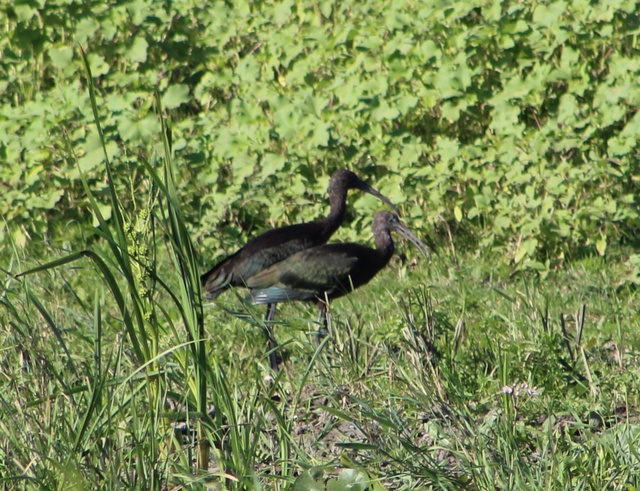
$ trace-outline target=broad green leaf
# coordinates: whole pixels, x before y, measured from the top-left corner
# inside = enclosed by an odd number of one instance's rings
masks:
[[[241,59],[234,71],[235,74],[238,78],[240,83],[250,83],[255,81],[259,78],[260,74],[260,67],[254,55],[250,54]]]
[[[401,115],[405,115],[414,109],[417,104],[419,100],[418,97],[411,95],[404,95],[397,98],[394,105],[398,110]]]
[[[448,163],[458,158],[459,153],[459,146],[458,142],[452,139],[446,138],[439,138],[437,144],[438,154],[442,162]]]
[[[563,1],[557,1],[549,4],[538,4],[533,11],[533,24],[547,27],[558,27],[558,19],[565,15],[566,11],[566,3]]]
[[[124,141],[136,142],[137,141],[148,141],[158,134],[160,127],[159,121],[155,115],[150,114],[138,120],[124,119],[118,126],[118,130]]]
[[[501,27],[500,32],[504,34],[510,34],[521,33],[526,32],[529,28],[529,23],[522,19],[518,19],[518,20],[511,22],[504,23]]]
[[[425,61],[429,61],[432,58],[440,59],[441,54],[440,48],[436,45],[434,41],[430,39],[428,39],[422,42],[418,48],[423,56]]]
[[[538,243],[538,240],[534,238],[530,238],[522,241],[519,246],[517,251],[514,257],[514,262],[517,264],[521,262],[523,258],[532,258],[535,254]]]
[[[20,4],[18,3],[12,9],[16,16],[21,22],[25,22],[30,20],[33,16],[37,14],[37,10],[24,3]]]
[[[62,46],[53,47],[49,51],[49,55],[51,59],[53,66],[60,70],[66,68],[71,62],[73,58],[73,50],[71,47],[62,45]]]
[[[538,261],[532,260],[526,260],[524,266],[527,269],[531,269],[536,271],[541,272],[548,270],[548,266]]]
[[[96,206],[97,206],[102,216],[106,220],[110,220],[112,213],[112,205],[99,202],[96,202]],[[92,212],[93,220],[93,226],[97,228],[100,224],[100,222],[97,215]]]
[[[499,215],[495,217],[493,225],[495,230],[498,231],[508,230],[512,229],[512,224],[511,217],[504,215]]]
[[[314,472],[314,469],[303,471],[293,484],[293,491],[325,491],[325,486],[322,480],[322,472]]]
[[[78,168],[74,167],[69,173],[69,179],[78,179],[80,175],[79,172],[88,173],[95,169],[104,162],[104,151],[99,143],[99,138],[95,135],[94,135],[87,139],[87,144],[85,148],[86,152],[83,156],[78,159]],[[108,141],[106,144],[107,153],[112,161],[119,153],[119,149],[117,143],[113,141]]]
[[[134,25],[139,26],[143,24],[145,19],[149,14],[149,6],[147,2],[143,0],[136,0],[127,3],[127,9],[131,16],[131,20]]]
[[[143,36],[139,35],[134,38],[134,40],[127,52],[127,57],[130,61],[138,63],[143,63],[147,61],[147,54],[149,46],[147,40]]]
[[[260,163],[261,171],[261,179],[265,179],[268,177],[277,175],[286,165],[286,160],[284,156],[278,154],[268,153],[262,158]]]
[[[29,208],[38,208],[46,210],[53,210],[55,206],[63,195],[64,191],[60,189],[56,190],[53,190],[45,195],[41,195],[33,197],[29,202]]]
[[[178,84],[169,86],[162,98],[162,103],[165,108],[170,109],[174,109],[185,103],[189,101],[189,87],[184,84]]]
[[[109,64],[105,60],[103,56],[93,53],[89,53],[87,57],[89,61],[93,77],[98,77],[107,74],[109,71]]]
[[[311,133],[311,137],[309,141],[310,146],[315,147],[326,147],[328,144],[330,135],[329,134],[329,126],[321,120],[317,120],[317,123],[313,125]]]
[[[577,100],[572,94],[563,94],[560,99],[560,102],[558,110],[558,122],[565,125],[571,125],[575,121],[576,117],[579,113],[579,108]]]
[[[334,1],[332,0],[324,0],[319,3],[319,7],[322,14],[325,18],[329,18],[331,14],[334,5]]]
[[[336,479],[332,479],[327,482],[327,491],[365,491],[368,487],[368,477],[364,472],[354,469],[347,468],[342,470]]]
[[[274,11],[274,15],[273,19],[276,24],[281,25],[288,24],[294,8],[294,0],[285,0],[277,3]]]

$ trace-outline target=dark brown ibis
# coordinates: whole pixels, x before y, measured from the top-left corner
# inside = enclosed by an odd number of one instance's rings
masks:
[[[423,254],[427,257],[427,246],[403,224],[395,214],[385,211],[380,211],[375,215],[372,226],[373,233],[377,248],[375,249],[355,243],[337,243],[321,245],[301,251],[265,269],[247,280],[247,286],[250,290],[250,300],[255,304],[272,304],[290,301],[317,301],[326,328],[326,301],[340,297],[367,283],[388,264],[396,249],[390,232],[395,231],[418,247]]]
[[[252,239],[243,247],[218,263],[200,278],[209,299],[214,299],[229,287],[245,287],[249,279],[272,265],[294,254],[306,249],[324,244],[344,221],[346,210],[346,197],[349,189],[358,189],[371,194],[389,205],[397,212],[397,209],[388,198],[362,180],[349,170],[339,169],[332,174],[328,189],[330,205],[330,213],[326,217],[310,222],[282,227],[270,230]],[[278,367],[275,359],[273,338],[269,331],[270,363],[273,369]],[[268,304],[266,320],[268,324],[273,321],[275,313],[274,302],[263,302]]]

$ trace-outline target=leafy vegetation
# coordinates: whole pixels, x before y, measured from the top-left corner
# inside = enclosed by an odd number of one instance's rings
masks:
[[[409,2],[217,2],[202,5],[186,1],[54,2],[1,4],[0,69],[0,265],[5,274],[0,297],[0,484],[7,489],[284,489],[301,490],[468,489],[637,489],[640,485],[639,422],[638,201],[638,16],[634,2],[622,0],[506,4],[490,0],[454,4]],[[407,225],[438,242],[440,252],[429,265],[416,261],[410,248],[368,287],[334,303],[331,339],[315,348],[312,307],[281,305],[276,334],[288,358],[281,373],[270,373],[264,352],[262,312],[231,292],[203,308],[198,272],[266,227],[310,219],[323,213],[328,176],[334,168],[348,166],[403,207]],[[337,233],[337,239],[364,241],[378,203],[353,196],[351,222]]]
[[[20,243],[33,231],[45,232],[52,216],[77,219],[86,206],[78,171],[86,172],[99,197],[106,191],[100,142],[89,129],[92,118],[82,77],[78,76],[80,45],[86,49],[103,102],[101,106],[115,176],[132,176],[136,186],[144,160],[157,154],[159,128],[152,104],[157,89],[172,115],[175,153],[180,164],[182,188],[192,229],[209,249],[263,227],[269,222],[300,221],[317,213],[303,204],[320,201],[330,169],[347,164],[370,178],[378,176],[383,191],[402,203],[415,226],[458,224],[477,237],[479,247],[505,251],[515,264],[541,269],[585,248],[605,255],[608,244],[633,239],[639,223],[637,193],[638,92],[636,45],[639,24],[634,2],[627,0],[509,5],[487,0],[450,5],[397,2],[385,9],[374,3],[324,1],[319,3],[216,2],[204,8],[182,1],[167,4],[137,0],[111,5],[96,2],[70,7],[65,3],[3,5],[4,35],[0,45],[4,76],[0,110],[0,141],[3,160],[1,209]],[[222,228],[226,234],[217,241],[203,238],[205,231]],[[371,203],[356,203],[357,211],[372,212]],[[353,230],[361,232],[366,220],[356,220]],[[99,201],[108,217],[108,201]]]

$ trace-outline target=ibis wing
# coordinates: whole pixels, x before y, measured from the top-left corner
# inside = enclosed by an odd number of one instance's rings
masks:
[[[266,303],[299,300],[311,300],[321,296],[325,293],[330,294],[338,289],[349,289],[350,275],[354,271],[359,260],[358,252],[361,247],[355,244],[330,244],[309,249],[295,254],[248,279],[247,286],[252,290],[251,296],[254,303]]]
[[[310,249],[295,255],[287,260],[287,266],[279,275],[279,285],[283,287],[298,290],[308,290],[319,292],[331,290],[348,280],[350,274],[353,270],[358,261],[358,257],[350,254],[346,251],[327,246]]]
[[[201,281],[209,296],[214,298],[229,286],[245,286],[246,279],[275,263],[297,252],[316,245],[319,235],[319,225],[313,221],[270,230],[254,238],[238,251],[222,260],[201,277]]]

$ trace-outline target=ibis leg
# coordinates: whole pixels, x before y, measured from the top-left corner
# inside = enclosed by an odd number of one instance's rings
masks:
[[[275,317],[276,307],[276,303],[272,303],[267,305],[267,312],[265,317],[265,321],[267,340],[267,347],[269,355],[269,363],[272,370],[278,370],[278,362],[277,358],[276,351],[277,344],[274,338],[272,328],[272,324]]]
[[[330,334],[330,322],[329,318],[330,314],[328,312],[327,306],[325,302],[320,301],[318,304],[319,315],[318,320],[319,327],[316,339],[317,345],[320,345],[322,341],[326,336]]]

